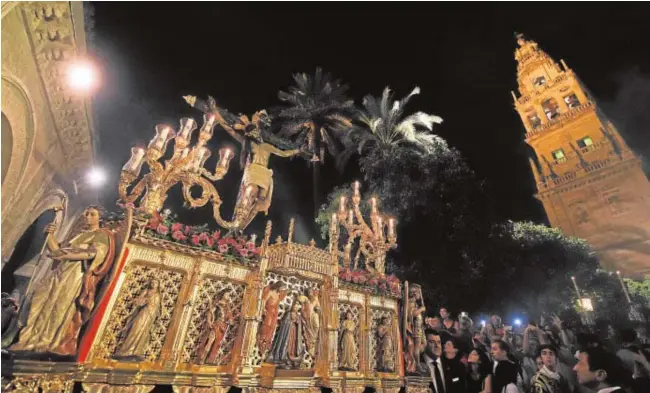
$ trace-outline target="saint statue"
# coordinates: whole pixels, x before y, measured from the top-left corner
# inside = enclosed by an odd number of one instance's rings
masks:
[[[279,281],[267,286],[263,291],[262,302],[264,308],[263,319],[258,339],[258,346],[260,353],[263,356],[270,348],[278,321],[279,306],[288,293],[283,282]]]
[[[407,341],[405,357],[406,369],[407,373],[414,373],[423,371],[420,362],[420,356],[425,347],[426,343],[424,328],[424,314],[426,309],[423,303],[421,288],[415,285],[409,289],[407,309],[406,341]]]
[[[192,106],[212,116],[217,123],[242,146],[240,157],[240,165],[244,172],[234,212],[233,222],[238,222],[233,230],[240,233],[253,219],[260,212],[267,214],[271,203],[273,191],[273,171],[268,167],[271,154],[283,157],[291,157],[301,152],[301,149],[279,149],[276,145],[289,146],[288,142],[272,134],[267,130],[271,125],[271,119],[264,110],[255,113],[250,120],[246,115],[236,117],[224,109],[217,107],[216,103],[211,96],[207,102],[192,96],[185,96],[184,99]]]
[[[389,318],[384,316],[381,319],[376,332],[376,345],[377,367],[377,371],[392,372],[395,370],[395,361],[394,348],[391,330],[391,323]]]
[[[110,230],[100,227],[101,214],[98,207],[89,207],[82,213],[87,229],[62,244],[57,243],[54,236],[48,236],[46,245],[52,262],[51,268],[47,275],[36,285],[25,316],[26,321],[19,321],[22,327],[18,342],[8,348],[11,352],[26,351],[69,356],[77,354],[78,338],[82,326],[88,322],[95,305],[95,298],[101,283],[112,267],[115,254],[115,242],[113,234]],[[47,234],[54,234],[57,225],[51,224],[46,227]]]
[[[290,308],[284,314],[277,332],[267,359],[269,362],[283,365],[287,368],[299,368],[306,350],[304,343],[304,333],[307,322],[300,311],[301,304],[298,298],[294,298]]]
[[[115,351],[114,358],[130,358],[138,360],[143,360],[145,356],[145,352],[149,343],[154,324],[161,310],[162,295],[160,291],[160,283],[157,279],[153,279],[146,288],[134,301],[134,306],[132,311],[128,318],[125,326],[122,331],[123,339]]]
[[[306,295],[300,296],[299,300],[301,304],[301,313],[303,318],[306,323],[305,329],[303,333],[305,337],[308,352],[314,357],[316,357],[317,347],[319,341],[320,323],[320,311],[321,313],[320,303],[318,297],[318,291],[311,288],[306,288]]]
[[[232,313],[231,309],[232,297],[230,289],[225,289],[215,297],[219,299],[214,306],[209,305],[208,312],[204,329],[199,339],[199,347],[196,359],[196,364],[217,364],[217,359],[222,342],[232,321]]]
[[[352,371],[357,370],[356,364],[357,356],[356,344],[355,339],[356,323],[353,318],[353,315],[351,311],[346,311],[345,318],[341,325],[340,353],[339,364],[339,368],[343,370],[348,370]]]

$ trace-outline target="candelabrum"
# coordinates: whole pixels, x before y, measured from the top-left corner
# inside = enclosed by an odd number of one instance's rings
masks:
[[[347,268],[358,269],[361,257],[363,257],[366,269],[381,274],[385,274],[385,265],[386,253],[397,246],[397,239],[395,230],[396,220],[380,213],[378,209],[378,199],[374,197],[370,198],[370,219],[369,224],[364,218],[360,209],[361,198],[360,193],[360,182],[353,182],[353,193],[349,202],[347,196],[340,196],[338,212],[331,215],[330,227],[331,250],[343,256],[343,265]],[[342,253],[338,252],[339,231],[341,226],[346,230],[348,237]],[[351,267],[353,250],[354,245],[358,246],[354,255],[354,265]]]
[[[225,228],[230,229],[238,226],[238,222],[245,212],[235,212],[233,221],[222,220],[220,213],[221,199],[213,183],[222,179],[229,170],[229,164],[234,155],[230,149],[222,147],[219,151],[219,160],[213,174],[203,167],[211,154],[206,145],[213,135],[213,130],[216,122],[214,115],[204,115],[197,143],[192,148],[191,143],[192,134],[198,125],[192,118],[181,118],[180,127],[177,133],[169,125],[156,125],[156,134],[147,147],[135,147],[131,149],[131,157],[122,169],[119,188],[120,200],[126,203],[134,203],[142,196],[138,208],[148,213],[160,212],[167,197],[168,190],[178,183],[182,183],[184,199],[191,208],[201,207],[211,202],[213,206],[213,215],[218,224]],[[165,156],[169,143],[174,139],[173,156],[163,164],[159,161]],[[141,168],[145,162],[150,170],[133,185],[140,176]],[[193,197],[191,191],[192,187],[199,187],[202,191],[198,198]]]

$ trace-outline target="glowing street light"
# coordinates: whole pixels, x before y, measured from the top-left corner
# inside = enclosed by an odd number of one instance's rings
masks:
[[[74,62],[67,68],[67,80],[69,87],[78,92],[91,92],[99,85],[99,76],[96,68],[90,61],[77,61],[79,62]]]
[[[516,318],[514,321],[515,326],[521,326],[522,321],[520,320],[522,319]]]
[[[486,321],[485,320],[481,320],[481,324],[482,326],[486,326]]]
[[[86,179],[89,185],[95,188],[101,187],[106,181],[107,177],[105,172],[100,168],[94,167],[86,174]]]

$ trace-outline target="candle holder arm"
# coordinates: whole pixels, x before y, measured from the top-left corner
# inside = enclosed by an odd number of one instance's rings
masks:
[[[118,189],[121,200],[126,203],[132,203],[141,196],[149,180],[149,174],[146,175],[141,179],[138,182],[132,189],[130,193],[128,191],[129,187],[137,177],[134,175],[126,172],[122,172],[121,175],[119,187]]]

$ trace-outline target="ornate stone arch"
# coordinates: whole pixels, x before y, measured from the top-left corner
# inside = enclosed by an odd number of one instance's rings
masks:
[[[9,164],[2,186],[2,210],[3,216],[11,200],[21,185],[34,143],[36,122],[31,98],[25,87],[7,70],[2,68],[2,113],[11,127],[12,139],[11,156]]]

